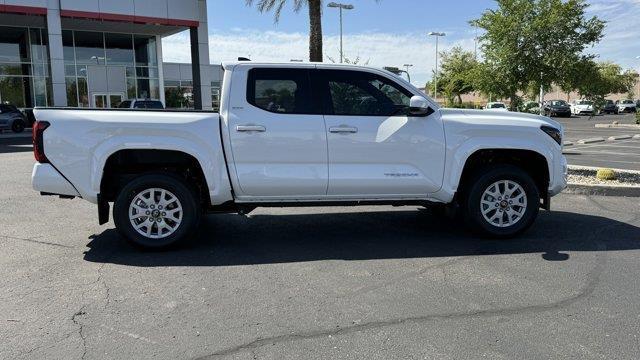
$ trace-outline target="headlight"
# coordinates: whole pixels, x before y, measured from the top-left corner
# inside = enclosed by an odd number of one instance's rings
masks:
[[[556,142],[560,145],[562,146],[562,136],[560,130],[550,126],[541,126],[541,130],[545,132],[548,135]]]

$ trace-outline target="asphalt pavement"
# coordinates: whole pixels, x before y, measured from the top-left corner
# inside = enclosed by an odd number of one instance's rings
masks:
[[[473,238],[456,223],[442,221],[417,208],[370,207],[344,208],[259,209],[246,218],[238,215],[216,215],[205,217],[201,232],[188,247],[169,252],[139,252],[119,238],[111,223],[98,227],[96,207],[83,201],[42,197],[30,189],[29,179],[33,160],[28,144],[5,144],[0,146],[0,353],[2,359],[508,359],[524,358],[637,359],[640,349],[640,261],[640,209],[637,199],[561,195],[553,199],[552,212],[542,211],[534,227],[521,238],[508,241],[490,241]]]
[[[565,140],[574,143],[570,146],[566,146],[564,152],[570,165],[575,165],[633,170],[640,170],[640,138],[633,139],[634,135],[640,134],[640,128],[596,128],[595,124],[610,124],[616,121],[622,124],[635,124],[635,117],[632,113],[623,115],[604,115],[592,117],[586,116],[581,117],[575,116],[571,118],[554,118],[565,126]],[[601,138],[606,141],[587,144],[578,144],[579,140]],[[633,137],[629,139],[609,141],[609,137],[620,137],[618,136]]]

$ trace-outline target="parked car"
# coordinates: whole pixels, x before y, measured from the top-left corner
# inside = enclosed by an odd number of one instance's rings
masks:
[[[571,107],[571,113],[575,115],[594,115],[594,105],[592,101],[584,100],[576,100],[571,104],[570,109]]]
[[[600,112],[606,114],[618,114],[618,107],[614,101],[612,100],[606,100],[604,105]]]
[[[527,101],[521,105],[520,111],[523,112],[533,114],[540,114],[540,105],[538,102],[532,101]]]
[[[165,109],[164,105],[161,101],[157,100],[145,99],[128,99],[130,100],[125,100],[121,102],[118,106],[118,108],[125,109]]]
[[[15,133],[22,133],[27,126],[27,118],[16,106],[7,104],[0,104],[0,130],[6,130],[10,129]]]
[[[621,113],[635,113],[637,108],[636,104],[633,100],[625,99],[627,100],[620,100],[616,102],[617,108],[618,106],[618,112]]]
[[[34,152],[37,162],[31,177],[34,189],[42,194],[81,198],[98,205],[99,224],[108,223],[110,203],[114,202],[113,218],[120,235],[134,244],[150,248],[164,248],[191,237],[203,213],[247,213],[258,207],[317,206],[377,204],[418,205],[458,209],[468,225],[479,234],[497,238],[514,237],[532,225],[541,207],[549,209],[551,197],[560,193],[566,186],[567,161],[562,153],[563,126],[544,116],[507,112],[493,112],[463,109],[444,109],[410,83],[384,70],[346,65],[259,64],[238,62],[225,64],[220,113],[98,110],[94,109],[35,109]]]
[[[484,108],[485,110],[500,111],[508,111],[507,107],[504,103],[500,102],[489,102]]]
[[[562,100],[551,100],[545,102],[543,107],[545,115],[549,116],[564,117],[571,117],[571,107],[566,101]]]

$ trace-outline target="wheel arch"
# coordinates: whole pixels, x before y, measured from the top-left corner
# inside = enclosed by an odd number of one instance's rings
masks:
[[[536,150],[515,148],[511,149],[497,148],[483,148],[475,151],[467,156],[461,169],[459,174],[457,192],[462,193],[468,188],[469,182],[481,169],[488,166],[502,164],[515,166],[526,172],[534,181],[538,189],[541,198],[546,198],[551,180],[551,163],[546,156]]]
[[[101,169],[99,180],[99,192],[101,200],[109,202],[116,199],[120,190],[134,177],[147,173],[166,173],[178,177],[194,188],[202,201],[202,206],[211,206],[211,200],[209,196],[209,188],[211,187],[201,162],[196,156],[185,151],[169,149],[150,149],[138,148],[136,149],[121,149],[110,154],[104,161],[104,165]]]

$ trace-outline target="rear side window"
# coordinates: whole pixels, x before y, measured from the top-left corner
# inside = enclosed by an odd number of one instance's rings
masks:
[[[249,71],[247,91],[247,101],[254,106],[270,112],[284,114],[318,114],[317,107],[311,96],[309,77],[309,72],[305,69],[288,69],[256,68]]]
[[[162,109],[164,108],[161,102],[159,101],[146,101],[146,108],[151,109]]]
[[[324,70],[319,73],[319,79],[324,85],[326,95],[325,106],[327,114],[340,115],[375,116],[407,115],[409,110],[411,93],[396,83],[386,78],[371,73],[355,71],[337,70]]]

